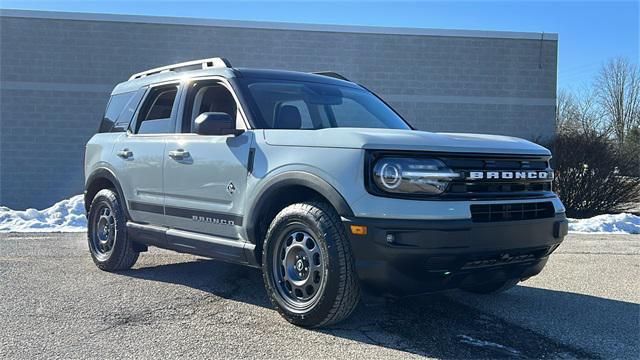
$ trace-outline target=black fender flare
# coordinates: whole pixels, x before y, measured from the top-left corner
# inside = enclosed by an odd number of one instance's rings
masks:
[[[121,186],[114,173],[110,170],[106,168],[98,168],[91,173],[87,178],[85,182],[84,197],[85,209],[88,214],[89,208],[89,204],[94,199],[89,199],[89,193],[88,191],[91,185],[96,181],[100,179],[105,179],[111,182],[115,187],[122,204],[125,215],[127,219],[131,219],[128,209],[127,203]]]
[[[248,211],[246,217],[246,231],[250,241],[255,242],[256,232],[258,224],[259,216],[266,204],[271,194],[276,191],[291,186],[302,186],[315,191],[328,200],[340,216],[349,217],[353,217],[353,212],[344,197],[330,184],[318,176],[308,172],[294,170],[296,171],[287,171],[276,175],[265,181],[255,194],[252,201],[245,207]]]

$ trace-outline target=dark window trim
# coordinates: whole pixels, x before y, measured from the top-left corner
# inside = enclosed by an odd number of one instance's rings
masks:
[[[115,121],[114,123],[108,131],[103,131],[102,126],[104,122],[104,120],[106,116],[107,111],[114,95],[110,95],[110,96],[106,105],[103,112],[100,122],[98,126],[97,133],[105,133],[110,132],[115,124]]]

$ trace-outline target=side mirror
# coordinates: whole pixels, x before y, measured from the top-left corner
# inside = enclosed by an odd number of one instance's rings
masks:
[[[200,135],[238,135],[244,131],[236,129],[236,124],[229,114],[221,112],[206,112],[201,114],[195,119],[194,126],[194,132]]]

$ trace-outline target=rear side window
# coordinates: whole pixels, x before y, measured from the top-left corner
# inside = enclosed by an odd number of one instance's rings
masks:
[[[146,92],[146,88],[142,88],[136,92],[130,99],[125,106],[123,110],[118,117],[115,124],[110,132],[123,132],[127,130],[132,119],[145,92]]]
[[[105,114],[100,125],[99,132],[102,133],[111,131],[119,116],[130,99],[134,96],[135,92],[129,92],[111,96],[106,109]]]
[[[175,84],[170,86],[165,86],[152,89],[145,101],[139,113],[135,131],[136,134],[152,134],[173,133],[172,120],[172,113],[178,88]]]

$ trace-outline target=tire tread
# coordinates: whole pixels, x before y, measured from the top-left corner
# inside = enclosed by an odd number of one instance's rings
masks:
[[[317,223],[320,229],[326,232],[325,237],[334,239],[339,267],[341,268],[336,298],[326,315],[323,319],[311,325],[313,327],[323,327],[337,323],[347,318],[357,306],[360,298],[360,288],[355,268],[355,264],[346,231],[334,209],[328,204],[324,202],[313,201],[292,204],[280,211],[273,220],[266,234],[263,249],[267,249],[267,242],[272,236],[275,226],[293,214],[307,213]],[[290,321],[295,323],[297,322],[278,307],[279,312]],[[263,265],[267,260],[265,251],[263,255]],[[265,273],[265,279],[269,275]]]
[[[112,189],[102,189],[96,193],[90,207],[88,214],[92,214],[95,205],[100,197],[104,197],[111,203],[116,222],[116,236],[118,236],[115,246],[118,246],[107,261],[99,261],[92,253],[92,258],[96,266],[102,270],[107,271],[112,271],[125,270],[131,268],[136,262],[140,254],[133,249],[133,244],[129,239],[127,234],[126,221],[123,209],[117,194]],[[90,248],[91,246],[91,224],[89,224],[87,234]],[[88,220],[91,221],[91,216]]]

